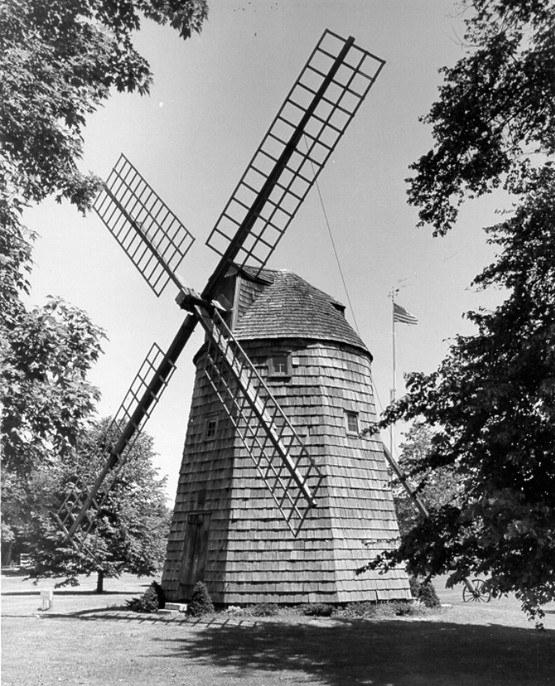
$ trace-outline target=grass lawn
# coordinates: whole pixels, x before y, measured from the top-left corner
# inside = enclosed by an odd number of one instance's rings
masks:
[[[94,579],[85,579],[79,588],[55,590],[53,609],[41,612],[39,590],[53,587],[52,581],[35,586],[19,577],[2,577],[2,686],[13,686],[62,684],[100,686],[105,684],[221,686],[277,686],[303,684],[327,686],[445,686],[456,685],[541,686],[555,683],[555,605],[548,608],[545,633],[535,631],[518,609],[518,603],[511,599],[480,603],[462,604],[460,587],[449,591],[435,584],[442,601],[452,605],[433,615],[385,620],[317,618],[295,616],[262,618],[219,615],[207,620],[185,619],[181,616],[141,615],[121,610],[125,600],[142,593],[149,582],[128,575],[118,580],[106,580],[107,593],[97,596],[94,592]]]

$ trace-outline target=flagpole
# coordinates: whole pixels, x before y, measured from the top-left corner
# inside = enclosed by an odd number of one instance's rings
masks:
[[[392,286],[390,297],[391,295],[392,325],[392,387],[390,393],[390,402],[394,402],[396,398],[396,340],[395,317],[395,308],[394,306],[395,290]],[[390,451],[391,455],[394,455],[394,426],[392,422],[390,426]]]
[[[392,356],[393,360],[392,369],[392,384],[390,400],[392,404],[396,399],[396,322],[412,325],[418,324],[418,319],[404,308],[395,303],[395,295],[399,292],[398,288],[392,287],[390,295],[392,303]],[[391,455],[394,455],[394,424],[390,423],[390,449]]]

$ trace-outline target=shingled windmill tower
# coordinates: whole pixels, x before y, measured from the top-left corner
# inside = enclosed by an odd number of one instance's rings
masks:
[[[354,569],[370,555],[361,545],[364,538],[381,551],[397,531],[380,446],[360,440],[357,430],[373,417],[368,350],[344,320],[341,305],[293,275],[268,270],[266,265],[383,67],[383,60],[358,47],[352,37],[344,39],[326,30],[313,51],[206,241],[221,259],[200,293],[185,286],[177,272],[194,238],[123,154],[96,199],[95,210],[158,297],[171,281],[178,291],[177,304],[188,313],[165,353],[154,344],[98,448],[106,457],[102,471],[88,484],[77,474],[52,509],[65,538],[94,558],[101,517],[114,515],[104,508],[108,491],[130,462],[134,441],[155,407],[197,324],[205,330],[206,344],[195,358],[198,369],[174,523],[163,581],[170,598],[187,598],[196,579],[204,579],[219,602],[255,602],[264,598],[286,602],[319,599],[336,601],[409,596],[402,574],[365,582],[354,579]],[[280,575],[268,574],[272,566]]]
[[[410,599],[405,572],[394,571],[385,576],[370,572],[357,577],[353,571],[366,563],[371,555],[391,546],[398,530],[381,442],[360,438],[360,429],[375,419],[370,367],[373,356],[346,320],[343,305],[294,274],[286,271],[233,270],[226,279],[223,297],[232,304],[230,322],[233,333],[293,425],[322,474],[317,507],[309,511],[296,537],[292,536],[276,501],[257,472],[248,446],[239,436],[248,432],[248,416],[239,421],[233,406],[219,402],[226,379],[207,379],[206,361],[214,352],[207,342],[195,357],[197,372],[162,585],[169,599],[187,600],[195,583],[203,579],[215,601],[228,604],[266,602],[286,603]]]

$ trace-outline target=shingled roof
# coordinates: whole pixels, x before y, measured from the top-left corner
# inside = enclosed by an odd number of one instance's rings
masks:
[[[256,276],[252,271],[243,269],[240,275],[246,280],[241,285],[242,289],[250,282],[257,285],[257,292],[253,301],[244,312],[240,312],[234,327],[235,336],[240,340],[291,338],[332,341],[351,345],[360,349],[372,357],[366,346],[344,317],[344,306],[333,297],[312,286],[299,276],[288,270],[263,270]]]

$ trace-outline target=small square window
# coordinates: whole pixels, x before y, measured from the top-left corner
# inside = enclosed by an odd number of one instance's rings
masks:
[[[357,437],[359,433],[358,418],[358,412],[350,411],[345,411],[346,425],[346,430],[348,434],[353,435],[357,435]]]
[[[218,425],[218,421],[216,417],[210,417],[206,419],[204,431],[204,436],[205,440],[211,440],[215,439]]]
[[[286,377],[291,375],[291,364],[290,355],[286,353],[275,355],[268,359],[268,372],[270,377]]]

